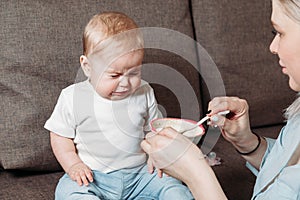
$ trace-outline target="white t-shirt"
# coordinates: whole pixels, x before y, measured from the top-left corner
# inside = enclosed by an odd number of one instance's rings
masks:
[[[153,90],[147,82],[142,81],[140,86],[135,93],[125,99],[112,101],[104,98],[97,94],[88,80],[86,81],[74,84],[62,90],[57,103],[51,116],[46,122],[44,127],[48,130],[61,136],[74,139],[74,143],[76,146],[77,152],[82,161],[93,170],[98,170],[107,173],[116,170],[134,168],[146,162],[146,154],[141,150],[140,143],[144,137],[145,133],[150,131],[149,122],[154,119],[161,117],[161,113],[159,112]]]

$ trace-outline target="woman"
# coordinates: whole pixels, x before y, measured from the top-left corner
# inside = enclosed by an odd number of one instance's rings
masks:
[[[209,125],[216,125],[220,127],[223,137],[231,143],[247,162],[248,168],[257,175],[256,183],[254,189],[252,199],[273,199],[271,200],[291,199],[300,200],[300,161],[299,156],[300,126],[300,97],[293,102],[286,111],[287,124],[282,130],[276,141],[268,138],[263,138],[253,133],[250,129],[248,110],[248,105],[246,101],[235,97],[219,97],[214,99],[210,102],[208,107],[211,111],[208,115],[212,117]],[[141,143],[143,149],[150,155],[157,169],[161,169],[166,173],[180,179],[186,183],[191,190],[195,198],[203,200],[210,199],[214,200],[221,199],[227,199],[218,182],[212,170],[207,164],[201,151],[188,140],[170,128],[162,130],[159,134],[148,138]],[[271,20],[275,30],[273,31],[275,36],[270,46],[270,50],[273,54],[277,54],[279,58],[279,63],[282,68],[282,72],[289,77],[289,85],[292,90],[300,92],[300,0],[273,0]],[[226,118],[215,114],[225,110],[231,110],[230,118]]]

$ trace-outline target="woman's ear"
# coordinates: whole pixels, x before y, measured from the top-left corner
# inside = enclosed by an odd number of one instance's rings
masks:
[[[83,55],[81,55],[80,58],[80,63],[85,75],[89,78],[90,78],[91,74],[91,67],[89,61],[87,57]]]

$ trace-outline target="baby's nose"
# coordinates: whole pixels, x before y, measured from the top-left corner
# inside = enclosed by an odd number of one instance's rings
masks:
[[[121,79],[120,80],[119,85],[122,86],[127,86],[129,83],[129,78],[127,76],[123,76],[119,78]]]

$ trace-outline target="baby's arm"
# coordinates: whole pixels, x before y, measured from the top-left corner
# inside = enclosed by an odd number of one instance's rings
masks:
[[[76,181],[80,185],[84,184],[88,186],[89,182],[93,182],[93,178],[91,169],[82,162],[78,155],[77,155],[75,146],[73,140],[69,138],[63,137],[52,132],[50,132],[51,145],[55,156],[65,171],[71,178],[72,180]]]

